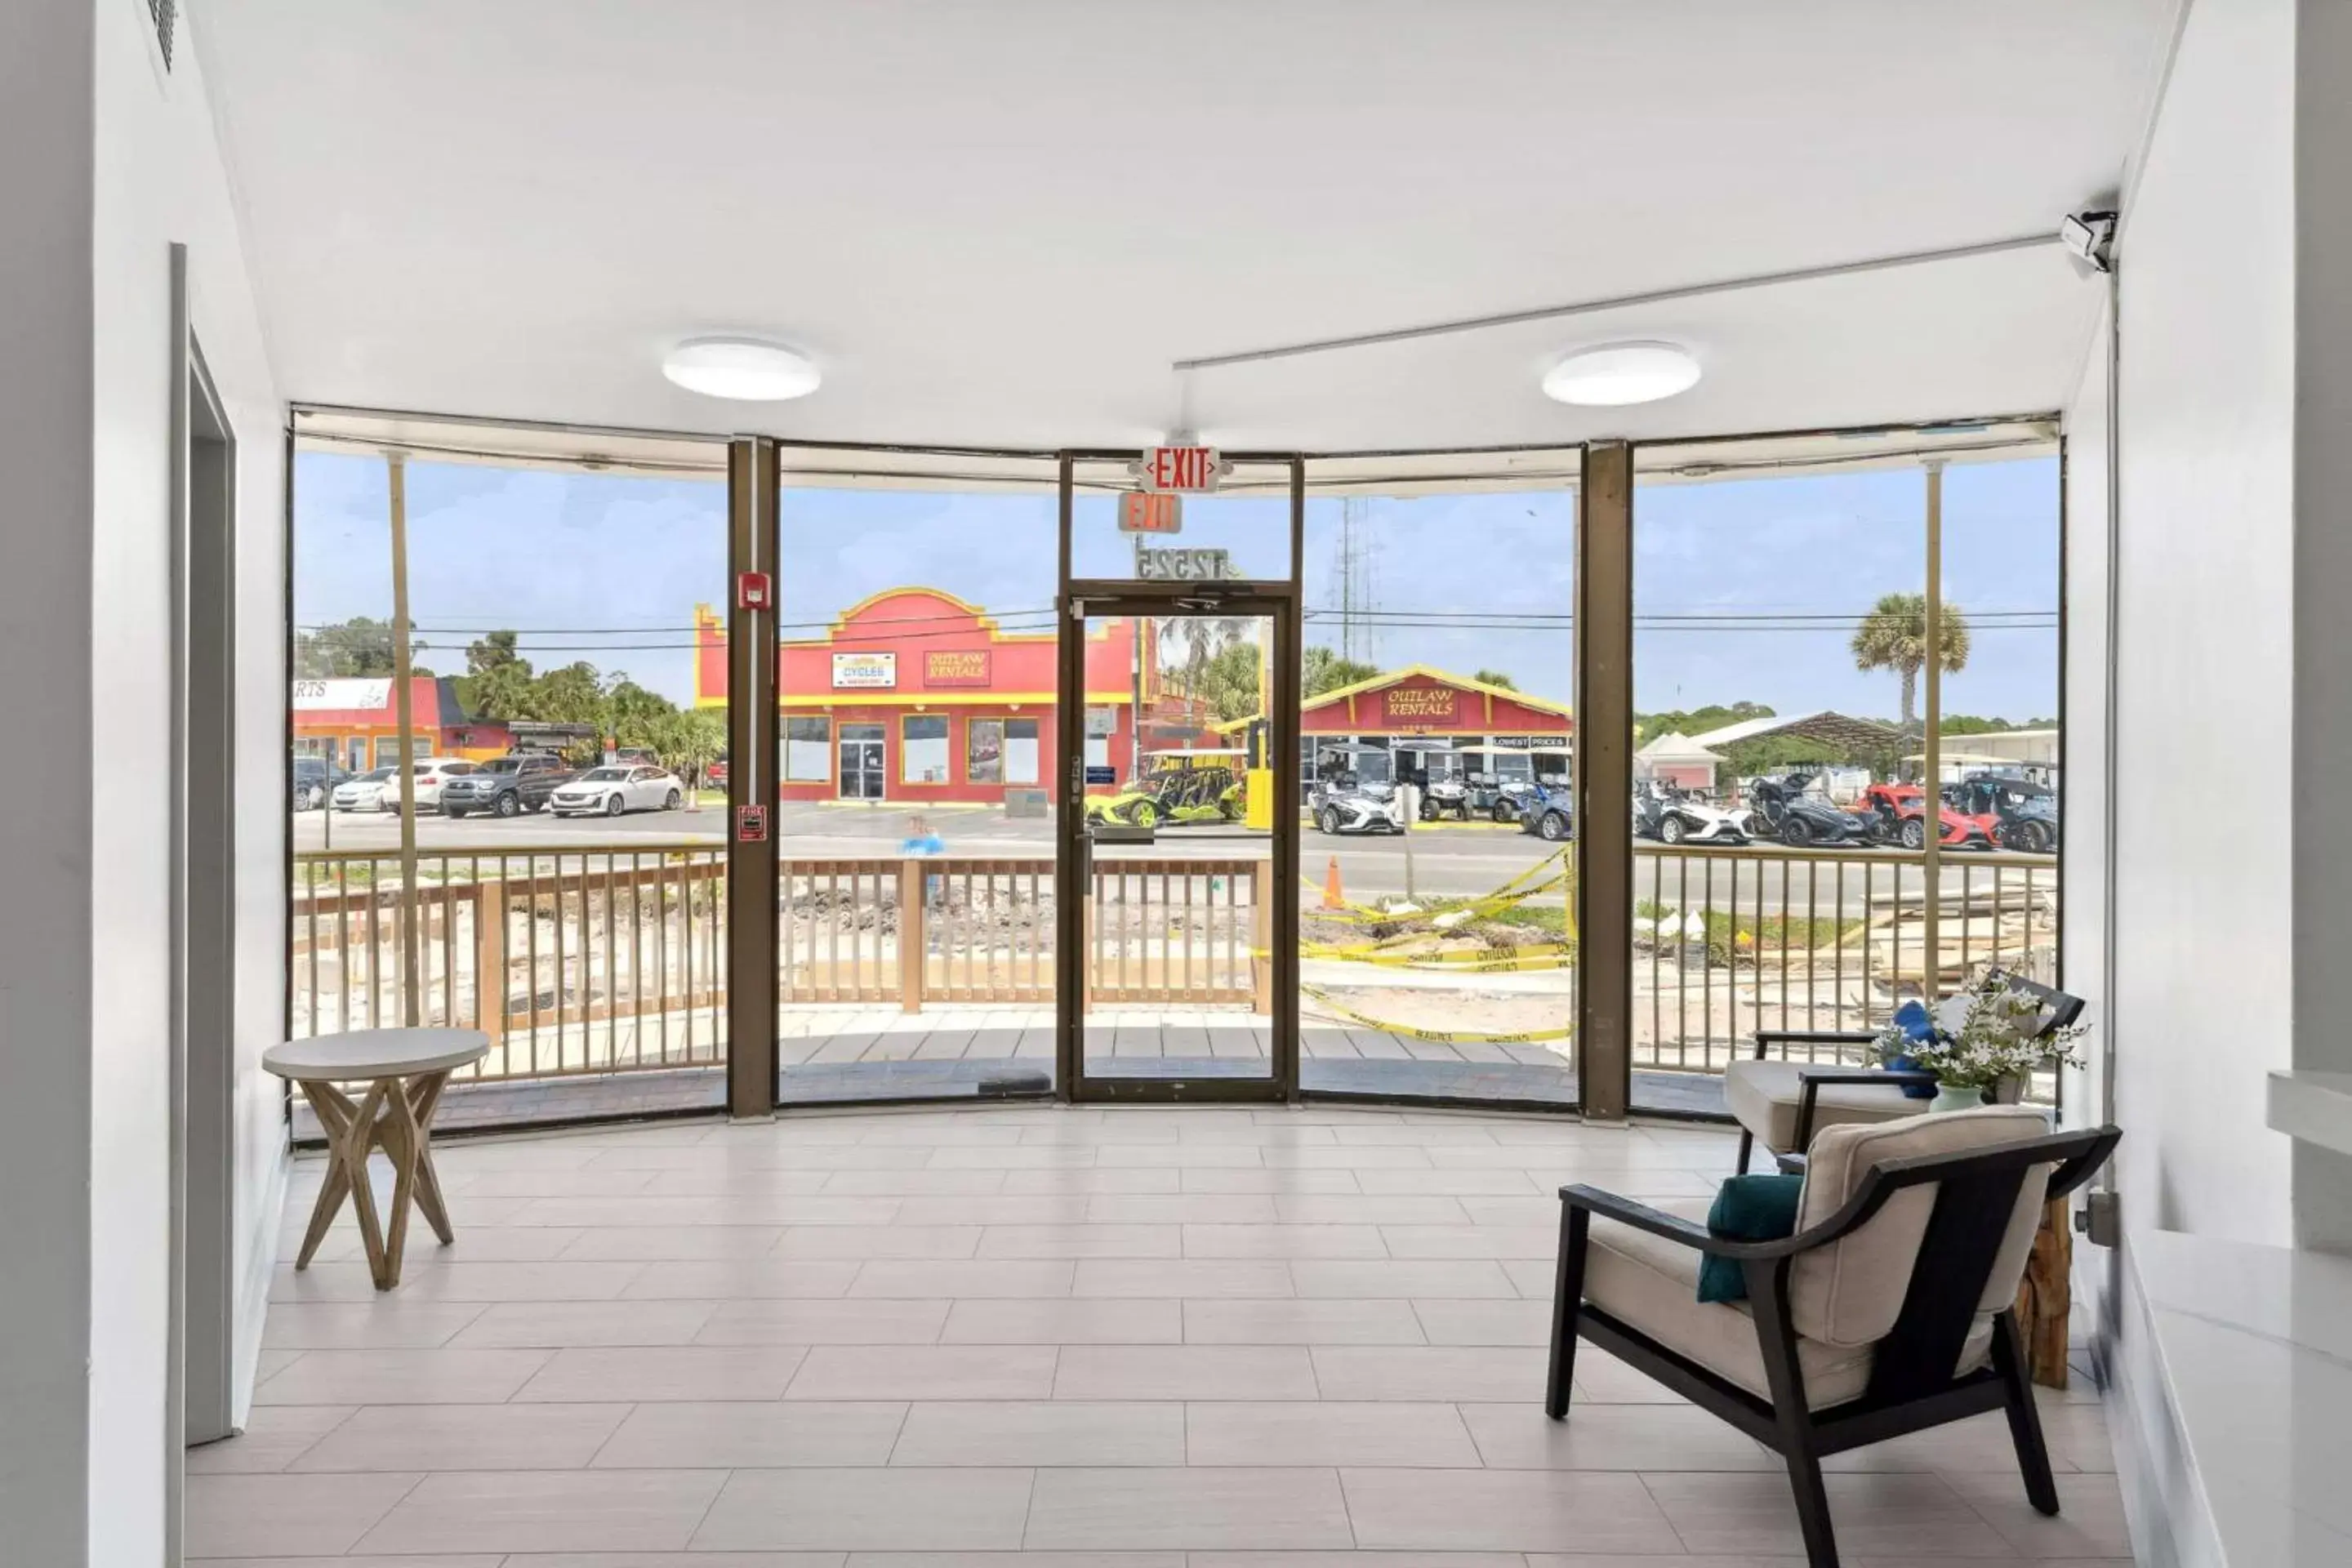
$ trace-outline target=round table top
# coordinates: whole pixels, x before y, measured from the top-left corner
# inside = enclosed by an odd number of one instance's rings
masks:
[[[326,1035],[282,1043],[265,1051],[261,1065],[273,1074],[294,1080],[350,1080],[400,1077],[450,1069],[479,1060],[488,1051],[489,1037],[480,1030],[455,1028],[382,1028]]]

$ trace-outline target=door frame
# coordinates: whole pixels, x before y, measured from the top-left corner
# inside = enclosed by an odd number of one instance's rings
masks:
[[[1245,579],[1219,584],[1160,584],[1128,579],[1073,579],[1074,477],[1079,459],[1133,459],[1133,450],[1066,450],[1059,454],[1059,566],[1056,726],[1055,898],[1056,1097],[1068,1103],[1295,1102],[1299,1099],[1297,981],[1299,867],[1297,797],[1302,565],[1305,506],[1305,459],[1299,453],[1226,453],[1236,465],[1285,465],[1289,494],[1289,574],[1286,579]],[[1261,693],[1276,803],[1271,847],[1273,884],[1289,896],[1277,898],[1272,911],[1269,958],[1274,995],[1270,1072],[1265,1079],[1088,1079],[1084,1070],[1085,993],[1088,978],[1083,912],[1091,895],[1090,844],[1085,827],[1085,619],[1094,613],[1181,614],[1195,604],[1206,614],[1267,616],[1272,621],[1274,691]]]

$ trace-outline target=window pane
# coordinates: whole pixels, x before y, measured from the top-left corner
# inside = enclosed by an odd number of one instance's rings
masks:
[[[1006,722],[1004,772],[1005,783],[1015,785],[1036,785],[1040,781],[1038,721],[1032,719],[1013,719]]]
[[[784,778],[787,783],[827,783],[832,777],[832,751],[831,721],[825,718],[794,717],[785,720],[785,757]]]
[[[902,721],[902,781],[910,784],[944,784],[950,782],[949,769],[948,721],[943,717],[909,716]]]
[[[974,719],[967,723],[966,782],[975,784],[1001,784],[1004,782],[1004,749],[1005,729],[1003,721]]]

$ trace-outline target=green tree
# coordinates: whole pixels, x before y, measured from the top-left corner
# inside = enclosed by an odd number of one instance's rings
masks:
[[[471,643],[467,649],[467,674],[457,678],[457,695],[468,712],[486,718],[502,720],[531,718],[533,667],[517,652],[517,634],[511,630],[499,630]]]
[[[517,716],[542,721],[594,724],[601,730],[606,728],[607,704],[604,686],[594,667],[582,660],[541,674],[531,684],[527,712]]]
[[[620,746],[650,746],[659,752],[666,725],[678,713],[676,706],[665,698],[635,683],[625,674],[616,674],[605,692],[604,726]]]
[[[1900,723],[1906,731],[1915,728],[1916,680],[1927,661],[1927,607],[1925,595],[1898,593],[1883,595],[1855,629],[1850,647],[1858,670],[1892,669],[1900,677]],[[1961,612],[1947,602],[1941,611],[1940,665],[1944,673],[1956,673],[1965,667],[1970,649],[1969,626]]]
[[[720,710],[671,710],[654,725],[650,738],[642,743],[650,744],[666,767],[685,776],[696,777],[727,749],[726,715]]]
[[[1360,661],[1342,658],[1329,647],[1305,647],[1302,657],[1302,695],[1310,698],[1328,691],[1370,679],[1381,673],[1375,666]]]
[[[1480,683],[1507,690],[1517,690],[1516,682],[1507,674],[1495,670],[1482,668],[1474,672],[1473,679]]]
[[[1774,716],[1775,710],[1767,704],[1744,700],[1727,705],[1713,704],[1688,710],[1675,710],[1635,716],[1635,736],[1637,746],[1675,731],[1694,737],[1747,720]]]
[[[294,651],[294,674],[308,679],[391,677],[394,669],[393,629],[389,623],[357,616],[341,622],[320,626],[296,635]]]
[[[1249,717],[1260,711],[1260,651],[1254,642],[1234,642],[1227,644],[1210,658],[1202,672],[1200,688],[1194,694],[1211,705],[1219,721]]]

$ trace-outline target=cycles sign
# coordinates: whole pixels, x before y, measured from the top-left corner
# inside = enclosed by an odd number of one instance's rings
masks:
[[[895,652],[873,652],[849,653],[836,652],[831,655],[831,686],[836,689],[894,689],[897,683],[897,656]]]

